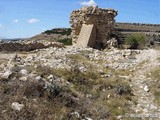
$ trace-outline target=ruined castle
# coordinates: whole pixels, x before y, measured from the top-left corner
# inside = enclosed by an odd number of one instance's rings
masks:
[[[117,11],[116,11],[113,9],[105,9],[89,6],[91,7],[83,7],[82,9],[73,11],[70,17],[71,28],[72,30],[72,35],[73,45],[75,45],[79,47],[86,47],[88,46],[97,48],[100,47],[106,47],[108,43],[107,43],[109,39],[112,32],[114,31],[115,21],[114,17],[117,15]]]
[[[149,24],[129,23],[116,23],[114,18],[116,17],[118,13],[116,10],[112,9],[104,9],[96,7],[91,6],[89,7],[84,7],[79,10],[75,10],[71,13],[70,20],[72,32],[71,37],[72,35],[73,45],[74,45],[78,47],[87,47],[87,46],[95,48],[105,48],[111,45],[115,47],[118,42],[123,42],[125,38],[128,34],[139,33],[143,33],[147,36],[149,40],[154,40],[159,41],[160,35],[160,25],[153,24]]]

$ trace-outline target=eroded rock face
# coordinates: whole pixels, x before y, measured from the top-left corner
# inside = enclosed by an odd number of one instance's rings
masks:
[[[107,46],[107,42],[110,38],[111,34],[114,29],[115,19],[113,18],[117,15],[117,11],[116,11],[113,9],[104,9],[96,7],[91,6],[89,7],[84,7],[79,10],[75,10],[71,13],[70,20],[72,31],[72,36],[71,34],[73,41],[73,45],[75,45],[79,36],[82,26],[82,24],[94,24],[94,25],[96,29],[96,46],[105,47]]]

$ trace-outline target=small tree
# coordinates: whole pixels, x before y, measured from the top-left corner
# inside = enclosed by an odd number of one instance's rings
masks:
[[[140,33],[135,33],[137,34],[132,34],[127,36],[125,40],[125,45],[130,45],[130,49],[134,49],[143,48],[146,44],[146,36],[145,35]]]

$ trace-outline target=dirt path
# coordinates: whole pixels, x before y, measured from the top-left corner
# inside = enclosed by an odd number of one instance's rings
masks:
[[[139,115],[141,115],[142,120],[147,120],[145,119],[149,118],[149,120],[155,120],[160,118],[160,106],[157,105],[154,101],[154,96],[150,90],[149,89],[148,87],[149,81],[152,79],[148,78],[147,79],[146,73],[148,73],[151,69],[155,68],[159,65],[160,65],[159,61],[156,59],[160,56],[160,52],[155,50],[152,50],[148,52],[145,52],[145,54],[141,54],[137,56],[137,59],[141,60],[141,64],[143,61],[143,64],[138,67],[138,68],[133,75],[132,81],[131,83],[133,86],[133,92],[137,100],[137,104],[131,108],[136,112],[135,117]],[[159,116],[158,118],[156,117]]]
[[[0,59],[8,59],[8,60],[12,58],[17,54],[15,53],[8,54],[6,53],[0,53]]]

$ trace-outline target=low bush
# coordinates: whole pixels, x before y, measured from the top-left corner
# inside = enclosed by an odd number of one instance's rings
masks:
[[[116,88],[116,93],[119,95],[127,94],[131,95],[131,89],[129,85],[118,85]]]
[[[56,41],[62,43],[65,45],[72,45],[72,39],[70,38],[66,38],[62,39]]]
[[[146,39],[147,39],[145,35],[143,34],[138,33],[136,34],[132,34],[127,36],[125,40],[125,45],[129,45],[130,47],[130,49],[135,49],[144,48],[146,44]]]
[[[55,28],[55,29],[43,31],[45,32],[42,33],[50,35],[51,34],[55,34],[68,35],[66,36],[71,35],[71,30],[72,32],[71,28],[62,29],[60,28]]]

